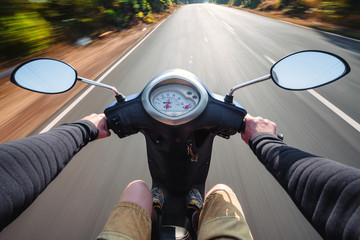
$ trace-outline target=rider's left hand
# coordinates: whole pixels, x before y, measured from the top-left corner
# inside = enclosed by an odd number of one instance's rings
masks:
[[[96,114],[94,113],[90,115],[83,118],[82,120],[87,120],[91,122],[98,128],[99,132],[97,139],[100,139],[105,138],[111,135],[111,133],[108,128],[107,125],[107,119],[105,115],[106,114]]]

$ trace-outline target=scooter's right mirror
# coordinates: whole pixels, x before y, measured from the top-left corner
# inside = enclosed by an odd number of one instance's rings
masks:
[[[292,54],[282,59],[273,65],[270,73],[273,80],[277,85],[285,89],[292,90],[304,90],[319,87],[337,80],[350,72],[350,66],[345,60],[338,56],[331,53],[320,51],[303,51]]]

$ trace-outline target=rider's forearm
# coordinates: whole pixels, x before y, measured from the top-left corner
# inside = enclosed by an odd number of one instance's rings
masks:
[[[326,239],[357,239],[360,235],[360,170],[324,158],[318,157],[294,148],[288,146],[274,135],[265,133],[257,133],[249,140],[249,145],[258,158],[279,182],[288,193],[303,214],[311,223],[318,232]]]
[[[90,141],[97,138],[98,130],[91,122],[82,120],[75,123],[63,125],[46,133],[2,144],[0,144],[0,231],[25,210],[58,174],[78,151]]]

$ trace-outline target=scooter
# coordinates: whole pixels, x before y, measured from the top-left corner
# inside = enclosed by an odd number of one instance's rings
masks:
[[[72,88],[77,80],[113,91],[117,100],[106,108],[104,112],[108,120],[108,127],[121,138],[140,132],[145,136],[147,149],[148,164],[153,183],[153,188],[158,187],[165,193],[165,202],[158,204],[154,199],[154,207],[157,217],[153,224],[152,239],[196,239],[196,234],[191,223],[191,217],[193,213],[187,204],[189,191],[194,188],[198,190],[204,199],[205,183],[210,165],[213,140],[216,135],[228,139],[233,135],[244,130],[246,111],[239,103],[233,100],[233,95],[236,90],[257,83],[271,79],[280,87],[290,90],[304,90],[325,85],[342,77],[350,72],[350,66],[345,60],[334,54],[322,51],[302,51],[290,55],[283,58],[272,66],[270,74],[251,81],[240,84],[232,88],[226,96],[218,95],[210,92],[197,76],[187,71],[179,69],[172,69],[155,76],[140,93],[125,97],[114,87],[79,77],[75,69],[66,63],[55,59],[43,58],[30,60],[17,67],[11,75],[11,82],[23,88],[36,92],[52,94],[65,92]]]

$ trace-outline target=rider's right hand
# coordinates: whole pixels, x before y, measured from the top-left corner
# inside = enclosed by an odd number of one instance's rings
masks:
[[[260,117],[252,117],[251,115],[247,114],[245,117],[245,129],[241,134],[242,139],[244,140],[247,145],[248,143],[250,138],[256,133],[261,132],[265,132],[273,134],[276,134],[276,124],[268,119],[264,119]]]

